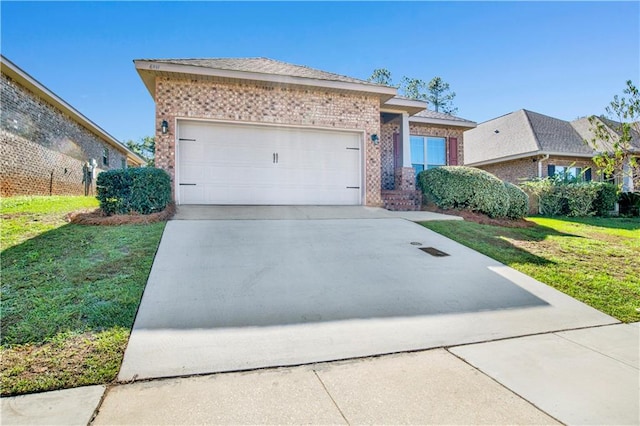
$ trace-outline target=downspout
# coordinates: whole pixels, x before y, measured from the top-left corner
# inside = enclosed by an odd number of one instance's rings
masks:
[[[548,160],[549,158],[549,154],[545,154],[543,157],[538,160],[538,178],[542,178],[542,162]],[[539,199],[538,200],[538,213],[541,214],[542,212]]]
[[[549,154],[545,154],[542,158],[538,160],[538,178],[542,178],[542,162],[548,160],[549,158]]]

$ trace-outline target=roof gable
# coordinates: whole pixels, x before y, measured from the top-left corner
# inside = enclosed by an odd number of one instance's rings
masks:
[[[539,146],[525,110],[519,110],[503,116],[478,124],[476,128],[465,132],[464,137],[464,153],[465,163],[471,165],[499,159],[512,157],[529,153],[533,155],[540,150]]]
[[[591,139],[588,135],[589,124],[586,119],[570,122],[523,109],[482,123],[475,129],[465,132],[465,162],[470,165],[476,165],[494,163],[507,160],[545,154],[590,157],[595,154],[593,149],[585,143],[585,139]]]
[[[210,58],[206,59],[142,59],[134,60],[135,66],[151,95],[155,98],[155,76],[177,76],[182,78],[223,79],[257,81],[275,84],[294,85],[318,87],[339,90],[363,92],[377,94],[383,102],[393,97],[398,93],[396,88],[315,69],[309,67],[291,64],[267,58]]]
[[[366,81],[357,79],[304,66],[297,65],[262,57],[256,58],[220,58],[198,59],[156,59],[146,60],[150,62],[195,66],[204,68],[225,70],[256,73],[273,75],[290,76],[322,80],[374,85],[375,84]]]

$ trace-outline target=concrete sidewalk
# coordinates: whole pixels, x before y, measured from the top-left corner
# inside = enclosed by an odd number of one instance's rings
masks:
[[[94,410],[98,410],[92,424],[455,424],[609,424],[632,425],[640,423],[639,367],[640,323],[622,324],[543,334],[433,350],[302,366],[149,381],[110,386],[101,404],[100,399],[104,388],[99,386],[2,399],[2,424],[85,424]]]

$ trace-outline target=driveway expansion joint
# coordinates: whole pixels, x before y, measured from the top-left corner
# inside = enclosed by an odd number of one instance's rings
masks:
[[[322,386],[324,390],[344,420],[347,425],[351,424],[348,420],[343,412],[331,394],[328,390],[325,384],[319,376],[317,371],[314,368],[312,371]]]

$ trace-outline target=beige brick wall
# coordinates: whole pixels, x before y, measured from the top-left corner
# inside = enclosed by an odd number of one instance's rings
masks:
[[[252,123],[266,123],[339,129],[360,130],[365,132],[364,151],[365,183],[366,187],[365,200],[366,205],[378,206],[382,204],[380,193],[381,187],[381,156],[380,145],[373,145],[370,134],[380,134],[379,103],[377,96],[358,93],[333,91],[326,89],[244,82],[181,79],[158,77],[156,81],[156,166],[165,169],[174,179],[175,175],[175,117],[199,118]],[[170,132],[165,135],[161,135],[160,128],[163,119],[170,123]]]
[[[479,166],[478,168],[482,169],[497,176],[500,179],[515,184],[519,184],[524,181],[529,180],[538,176],[538,161],[534,162],[532,157],[527,157],[527,158],[515,160],[494,164]],[[546,173],[546,165],[543,165],[544,173]]]

